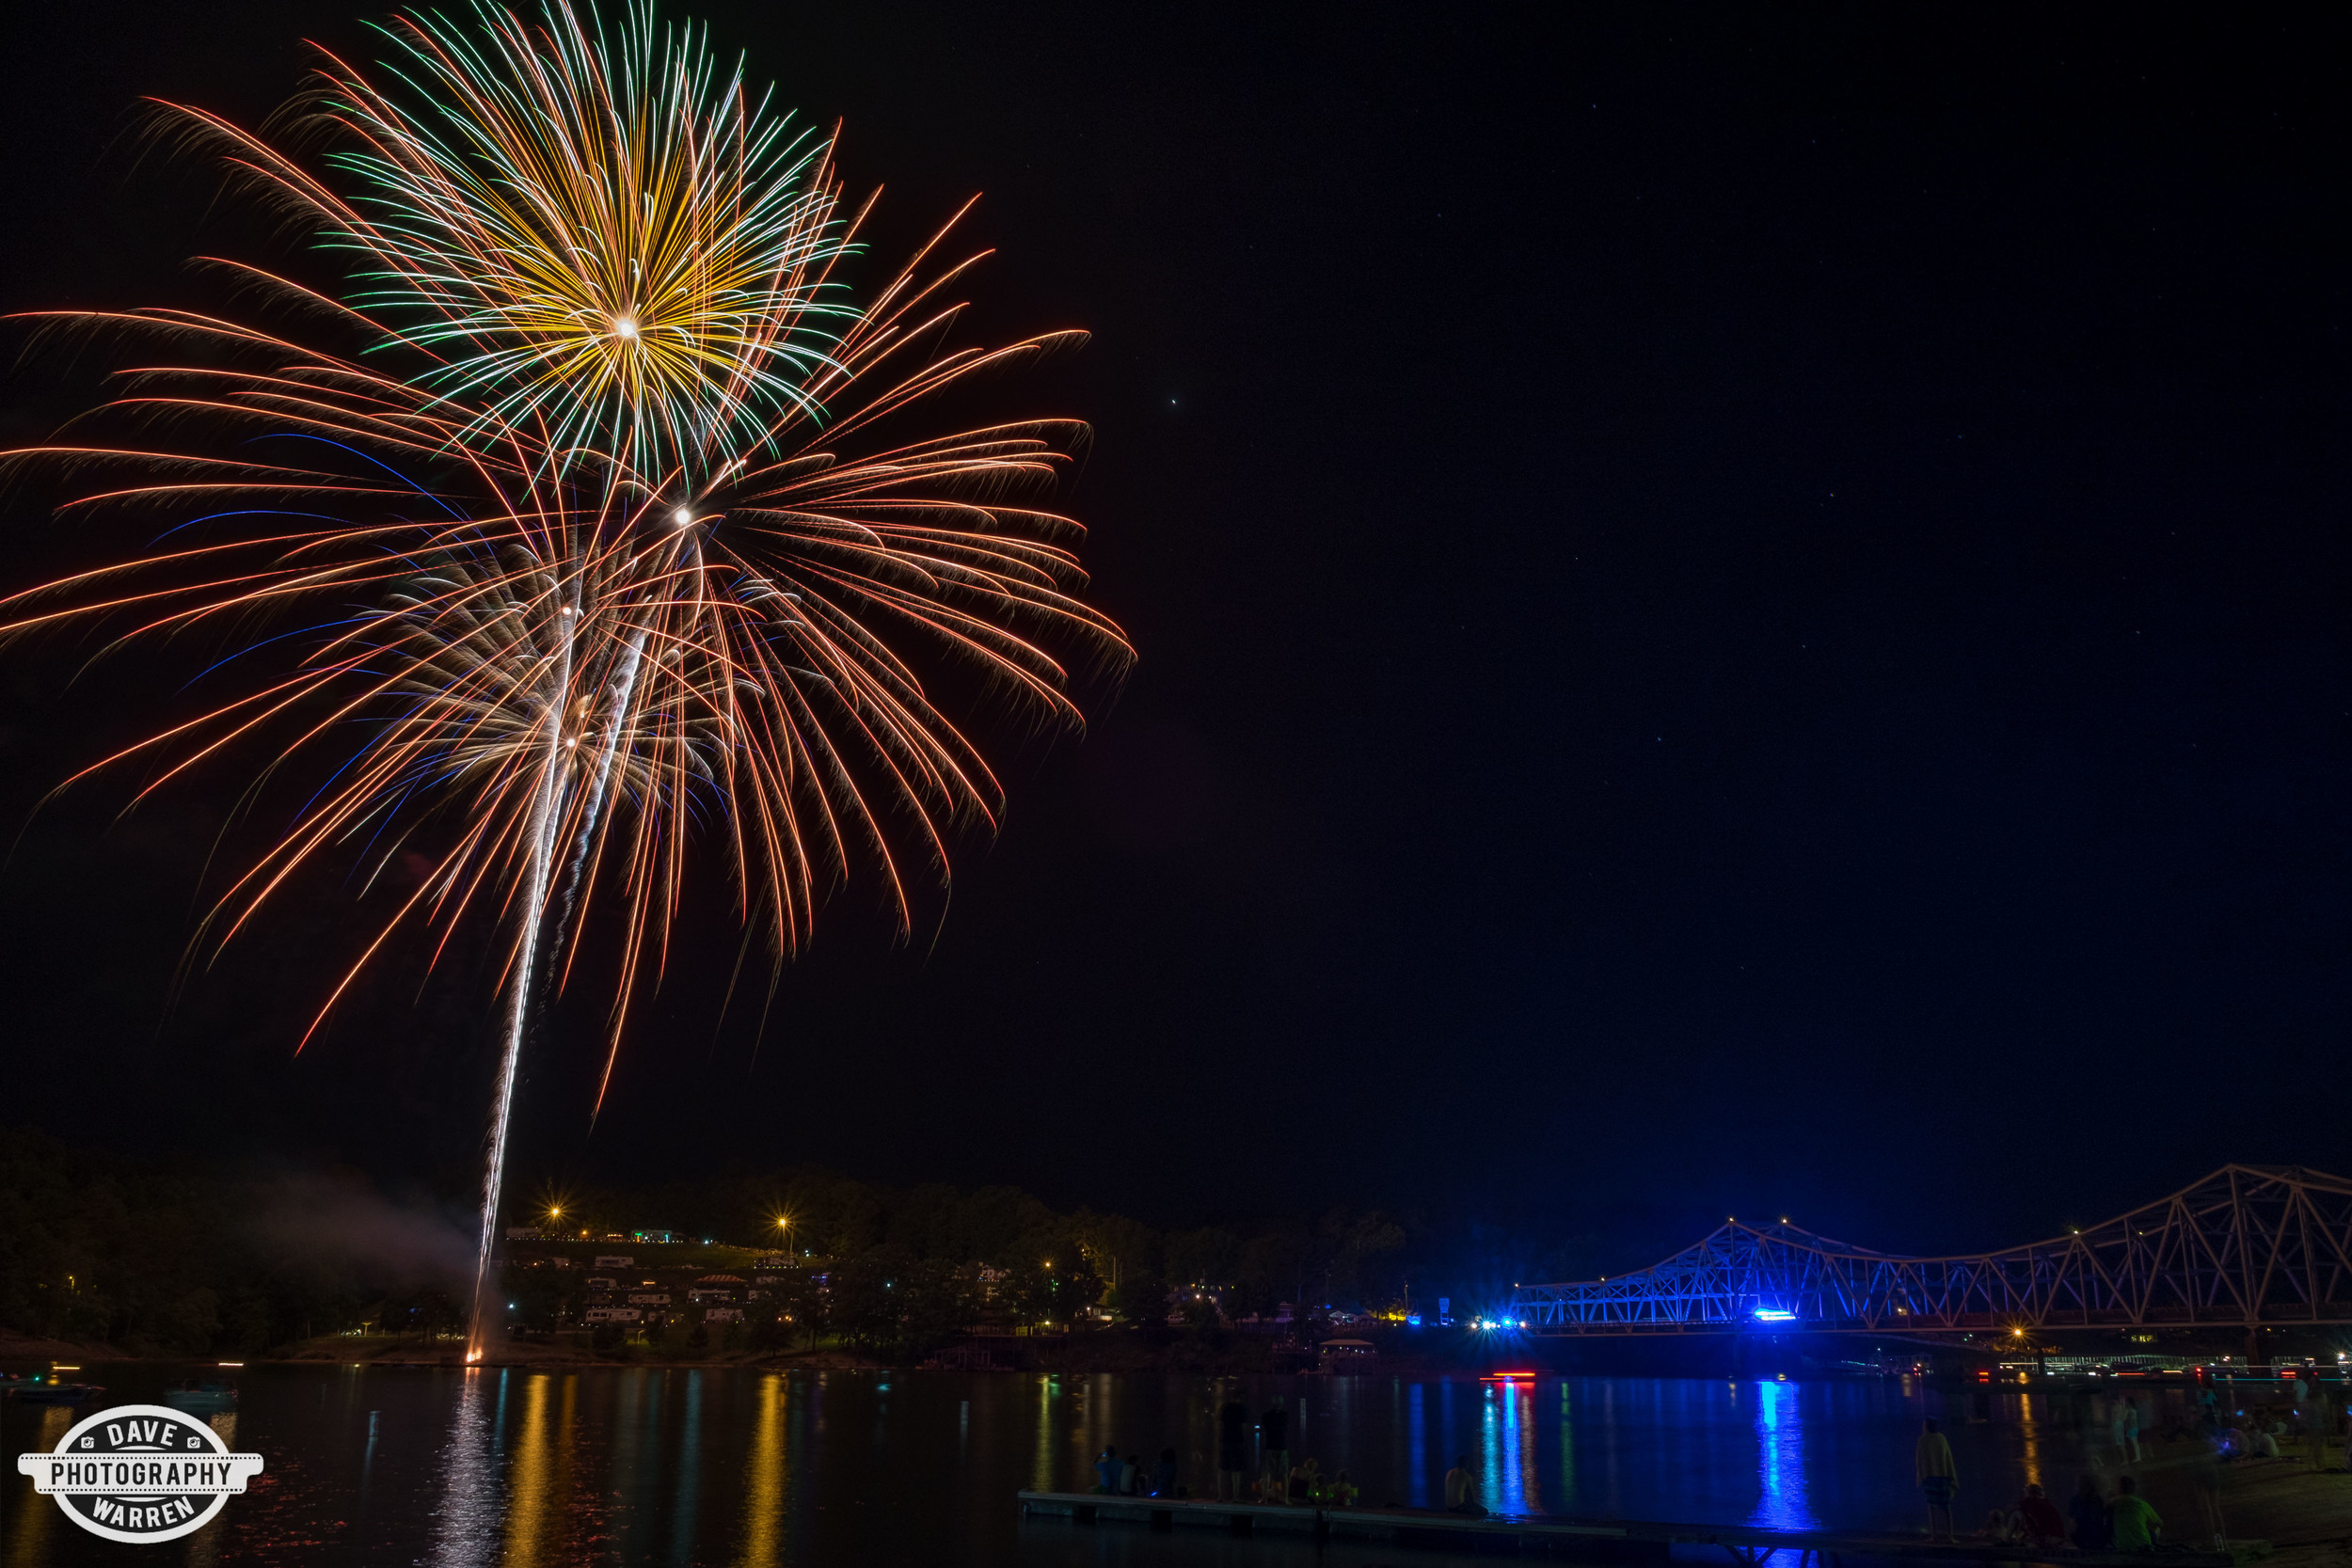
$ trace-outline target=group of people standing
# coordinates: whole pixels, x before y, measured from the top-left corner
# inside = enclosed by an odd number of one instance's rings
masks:
[[[2083,1552],[2153,1553],[2164,1525],[2159,1513],[2138,1492],[2137,1479],[2128,1474],[2118,1477],[2113,1494],[2104,1494],[2094,1475],[2084,1474],[2063,1514],[2038,1483],[2027,1483],[2014,1507],[1990,1511],[1980,1535],[1994,1542],[2050,1550],[2070,1544]],[[1929,1537],[1955,1541],[1953,1504],[1959,1478],[1953,1452],[1935,1418],[1927,1418],[1915,1447],[1915,1475],[1927,1506]],[[2217,1499],[2211,1515],[2218,1537]],[[2137,1418],[2131,1423],[2137,1449]]]
[[[1253,1424],[1249,1410],[1237,1396],[1230,1396],[1218,1409],[1217,1499],[1292,1505],[1351,1507],[1360,1495],[1344,1469],[1327,1477],[1311,1455],[1294,1465],[1291,1450],[1292,1416],[1282,1396],[1277,1393],[1253,1423],[1258,1441],[1254,1466],[1250,1450]]]
[[[1217,1433],[1216,1500],[1345,1508],[1354,1506],[1361,1494],[1345,1469],[1327,1476],[1311,1455],[1294,1465],[1291,1448],[1293,1416],[1279,1393],[1255,1419],[1238,1397],[1229,1397],[1217,1411]],[[1092,1491],[1103,1496],[1187,1498],[1176,1449],[1164,1448],[1155,1465],[1148,1464],[1140,1451],[1122,1456],[1114,1445],[1104,1448],[1094,1465],[1098,1480]]]

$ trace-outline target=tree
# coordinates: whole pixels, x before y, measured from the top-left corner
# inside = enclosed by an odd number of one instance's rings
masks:
[[[1324,1216],[1316,1237],[1325,1266],[1324,1300],[1367,1302],[1383,1292],[1386,1283],[1381,1273],[1390,1259],[1401,1251],[1406,1239],[1404,1230],[1377,1211],[1355,1212],[1336,1207]]]
[[[1020,1323],[1071,1324],[1101,1299],[1104,1285],[1073,1236],[1065,1233],[1026,1236],[1015,1246],[1015,1255],[1003,1262],[1009,1275],[998,1297],[1009,1303]]]
[[[1243,1272],[1243,1240],[1232,1230],[1221,1227],[1207,1227],[1168,1236],[1165,1250],[1167,1275],[1179,1285],[1200,1284],[1220,1289],[1236,1283]]]

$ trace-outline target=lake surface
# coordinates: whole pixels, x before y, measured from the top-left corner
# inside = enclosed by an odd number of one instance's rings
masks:
[[[1100,1448],[1177,1449],[1195,1491],[1212,1491],[1216,1407],[1235,1388],[1255,1412],[1277,1391],[1300,1409],[1292,1452],[1352,1473],[1368,1503],[1436,1504],[1454,1455],[1468,1453],[1495,1511],[1837,1528],[1917,1528],[1910,1453],[1921,1415],[1941,1415],[1959,1459],[1963,1528],[2036,1479],[2061,1497],[2107,1440],[2104,1401],[1894,1381],[1796,1382],[1551,1377],[1511,1385],[1384,1377],[1276,1379],[606,1369],[568,1370],[255,1367],[234,1374],[240,1408],[214,1419],[233,1449],[262,1453],[268,1471],[214,1524],[182,1543],[130,1548],[84,1534],[14,1472],[15,1453],[52,1447],[74,1418],[107,1404],[151,1401],[189,1369],[93,1365],[83,1374],[108,1386],[103,1402],[78,1411],[0,1403],[8,1490],[0,1550],[6,1568],[104,1562],[497,1564],[824,1565],[877,1562],[1257,1568],[1448,1560],[1391,1546],[1327,1546],[1018,1518],[1016,1489],[1087,1490]],[[2178,1393],[2146,1388],[2137,1397],[2163,1409]]]

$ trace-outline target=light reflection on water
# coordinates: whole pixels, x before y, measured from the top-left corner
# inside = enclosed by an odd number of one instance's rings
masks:
[[[464,1568],[488,1561],[499,1532],[503,1492],[492,1447],[497,1440],[487,1408],[485,1382],[495,1379],[501,1394],[507,1372],[469,1369],[462,1374],[463,1384],[453,1405],[441,1470],[444,1480],[434,1556],[437,1568]]]
[[[1517,1515],[1544,1513],[1534,1416],[1537,1386],[1533,1379],[1490,1385],[1486,1387],[1482,1481],[1484,1505],[1499,1513]]]
[[[672,1488],[671,1549],[666,1560],[675,1568],[686,1568],[694,1561],[702,1480],[700,1462],[705,1432],[703,1414],[704,1371],[694,1369],[684,1373],[684,1408],[677,1439],[678,1460],[676,1477]]]
[[[1053,1400],[1057,1390],[1056,1380],[1049,1375],[1036,1378],[1035,1445],[1034,1464],[1027,1483],[1030,1490],[1051,1490],[1056,1483],[1052,1433]]]
[[[553,1452],[563,1439],[548,1430],[547,1393],[550,1378],[546,1374],[526,1375],[521,1426],[515,1451],[503,1557],[509,1564],[537,1563],[547,1553],[552,1485]]]
[[[1409,1472],[1408,1501],[1411,1506],[1428,1507],[1431,1494],[1428,1482],[1429,1466],[1423,1385],[1416,1381],[1409,1387],[1411,1444],[1411,1467]]]
[[[8,1512],[13,1517],[8,1538],[8,1568],[39,1568],[49,1560],[47,1554],[53,1530],[67,1528],[55,1505],[32,1496],[29,1477],[15,1495]],[[75,1420],[65,1406],[52,1406],[41,1409],[38,1425],[25,1450],[11,1448],[9,1451],[52,1450]]]
[[[1756,1383],[1755,1421],[1758,1453],[1759,1501],[1749,1522],[1764,1527],[1786,1529],[1816,1528],[1819,1523],[1808,1507],[1804,1450],[1804,1425],[1799,1399],[1800,1386],[1775,1381]]]
[[[784,1513],[788,1471],[786,1458],[785,1419],[787,1383],[780,1373],[761,1377],[756,1397],[758,1408],[743,1471],[744,1521],[739,1562],[746,1568],[757,1568],[779,1559],[779,1531]]]
[[[1945,1414],[1960,1459],[1963,1507],[2010,1501],[2027,1479],[2070,1485],[2106,1412],[2067,1397],[1952,1390],[1951,1408],[1923,1382],[1792,1383],[1662,1379],[1301,1380],[626,1369],[354,1370],[271,1367],[244,1372],[240,1411],[215,1423],[270,1461],[263,1479],[173,1560],[206,1568],[327,1560],[458,1568],[565,1568],[574,1563],[758,1568],[896,1560],[998,1564],[1289,1564],[1310,1560],[1275,1543],[1211,1542],[1018,1521],[1015,1489],[1087,1489],[1102,1445],[1151,1455],[1171,1446],[1196,1491],[1212,1487],[1218,1404],[1237,1396],[1256,1414],[1280,1390],[1295,1414],[1294,1458],[1350,1471],[1367,1503],[1436,1504],[1455,1454],[1470,1453],[1485,1504],[1500,1512],[1871,1529],[1913,1525],[1912,1443],[1922,1413]],[[19,1477],[0,1512],[0,1568],[108,1562],[118,1549],[72,1528]],[[53,1447],[77,1412],[0,1403],[6,1451]],[[115,1402],[155,1399],[183,1370],[131,1367],[108,1371]]]

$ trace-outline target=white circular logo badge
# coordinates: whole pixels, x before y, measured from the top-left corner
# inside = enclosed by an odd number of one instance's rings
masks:
[[[219,1514],[230,1494],[243,1494],[248,1480],[264,1469],[260,1454],[231,1453],[210,1425],[173,1408],[143,1404],[118,1406],[88,1417],[69,1430],[54,1451],[19,1454],[18,1469],[35,1480],[38,1494],[54,1497],[69,1517],[87,1530],[110,1540],[134,1544],[167,1541],[192,1533]]]

